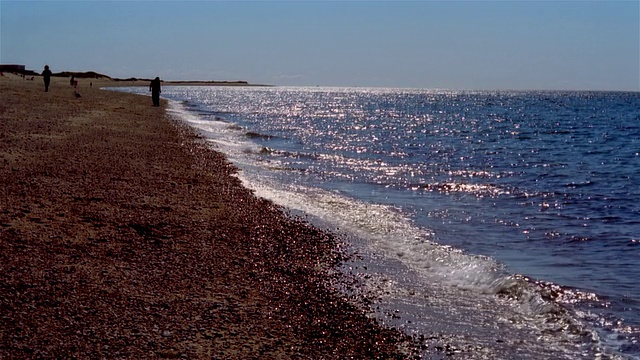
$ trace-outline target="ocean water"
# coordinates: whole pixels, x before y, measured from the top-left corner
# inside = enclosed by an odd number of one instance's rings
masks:
[[[365,281],[364,291],[374,295],[379,320],[424,338],[430,346],[427,358],[453,354],[460,359],[640,359],[640,98],[640,93],[617,92],[465,91],[359,88],[213,87],[164,87],[162,95],[170,101],[169,112],[198,129],[216,149],[225,153],[241,170],[239,177],[259,195],[312,218],[318,223],[344,235],[360,259],[344,268]],[[116,90],[147,94],[144,88],[121,88]]]

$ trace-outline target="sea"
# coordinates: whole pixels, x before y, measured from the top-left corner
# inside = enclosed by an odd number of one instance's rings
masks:
[[[259,196],[267,198],[291,212],[340,235],[356,258],[341,269],[362,281],[361,291],[374,298],[372,316],[425,342],[424,358],[493,359],[640,359],[640,92],[541,91],[474,91],[380,88],[164,86],[162,96],[169,100],[168,113],[195,128],[215,150],[223,152],[240,169],[238,177]],[[147,88],[113,88],[115,90],[148,95]]]

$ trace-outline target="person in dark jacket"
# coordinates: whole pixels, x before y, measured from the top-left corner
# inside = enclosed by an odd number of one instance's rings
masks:
[[[159,77],[156,77],[155,79],[151,81],[149,88],[149,91],[153,92],[152,93],[152,98],[153,106],[158,107],[160,106],[159,95],[160,97],[161,89],[161,83]]]
[[[52,73],[50,70],[48,65],[46,65],[44,66],[44,70],[42,73],[43,78],[45,87],[45,92],[48,92],[49,84],[50,86],[50,81]]]

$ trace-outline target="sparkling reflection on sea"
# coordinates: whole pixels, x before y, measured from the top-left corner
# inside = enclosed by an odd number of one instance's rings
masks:
[[[640,283],[636,278],[640,256],[640,143],[640,93],[594,92],[440,91],[401,89],[165,87],[162,95],[180,102],[180,106],[195,117],[191,122],[243,167],[247,180],[279,185],[281,192],[261,192],[283,200],[285,206],[296,207],[295,197],[305,193],[305,199],[298,201],[300,209],[311,212],[309,202],[323,203],[327,220],[357,208],[353,204],[340,207],[333,195],[352,200],[368,210],[359,215],[342,221],[340,227],[366,229],[356,235],[371,238],[372,249],[417,272],[418,282],[427,280],[462,288],[491,289],[493,296],[519,297],[523,281],[544,301],[557,303],[572,312],[574,320],[594,328],[607,351],[631,357],[640,357]],[[402,220],[387,221],[373,210],[372,205],[389,209]],[[392,236],[397,226],[405,220],[410,225]],[[500,274],[481,277],[477,272]],[[329,192],[321,197],[315,190]]]

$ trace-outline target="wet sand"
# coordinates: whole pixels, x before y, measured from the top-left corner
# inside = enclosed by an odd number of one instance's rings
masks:
[[[272,203],[254,196],[233,174],[237,170],[219,153],[207,149],[191,130],[166,116],[163,107],[153,108],[149,97],[98,90],[98,86],[127,85],[80,79],[78,99],[66,78],[54,78],[49,92],[45,94],[41,78],[30,81],[7,75],[0,78],[0,308],[0,358],[209,358],[230,359],[269,358],[405,358],[406,336],[379,325],[367,316],[368,310],[332,288],[346,279],[332,270],[344,257],[334,236],[297,219],[290,218]]]

